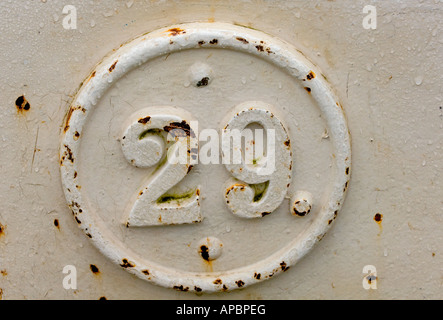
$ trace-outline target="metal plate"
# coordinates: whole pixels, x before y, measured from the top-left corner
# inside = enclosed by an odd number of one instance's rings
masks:
[[[270,278],[289,269],[311,249],[317,241],[321,240],[341,208],[349,182],[351,157],[349,134],[341,105],[317,67],[308,61],[299,50],[280,40],[260,32],[233,25],[217,23],[196,23],[173,26],[146,34],[126,44],[103,60],[84,82],[72,103],[65,122],[60,154],[61,170],[66,199],[79,225],[100,251],[117,264],[140,277],[160,285],[184,291],[226,291],[247,286]],[[215,180],[207,189],[211,190],[202,202],[202,215],[208,220],[197,227],[164,227],[160,230],[122,228],[116,223],[123,212],[119,210],[128,200],[127,194],[137,192],[139,177],[149,173],[124,167],[114,124],[118,124],[118,119],[139,110],[133,122],[141,130],[146,121],[151,121],[151,114],[143,108],[156,106],[150,94],[143,96],[141,90],[169,85],[173,93],[181,79],[189,101],[173,101],[176,106],[199,115],[199,106],[211,110],[200,113],[199,126],[207,126],[205,117],[224,116],[236,105],[232,99],[220,99],[216,94],[233,88],[224,81],[234,81],[243,101],[259,100],[257,94],[266,85],[267,73],[287,81],[281,83],[282,93],[266,100],[275,107],[276,115],[290,114],[292,117],[271,115],[275,119],[284,119],[291,140],[280,139],[289,151],[292,140],[299,141],[293,148],[299,156],[294,161],[310,179],[315,177],[315,170],[323,170],[322,176],[317,173],[317,183],[325,187],[316,189],[296,171],[294,178],[300,180],[296,187],[311,188],[314,196],[315,209],[303,224],[288,213],[291,209],[280,208],[278,213],[269,218],[263,217],[273,212],[259,213],[263,218],[258,223],[231,217],[227,209],[218,204],[212,212],[203,203],[211,199],[217,190]],[[192,251],[202,250],[195,241],[215,236],[223,244],[223,257],[210,262],[210,273],[201,269],[207,268]],[[120,92],[126,90],[125,99],[131,99],[130,90],[138,90],[137,100],[114,106],[111,127],[102,127],[99,123],[108,123],[105,115],[110,88]],[[303,164],[309,159],[297,160],[308,154],[315,156],[328,149],[332,152],[324,160],[323,167],[303,169]],[[187,83],[182,71],[172,67],[181,55],[194,54],[197,65],[181,66],[189,69]],[[312,135],[299,129],[306,126],[328,132],[328,142],[309,141]],[[252,90],[247,89],[244,77],[236,68],[245,64],[254,65]],[[251,259],[239,259],[238,252],[247,255],[256,246],[268,249]],[[228,61],[231,74],[223,73],[222,66],[216,63],[212,74],[211,62],[217,59]],[[288,191],[288,198],[295,196],[295,205],[308,201],[306,197],[297,198],[296,189]],[[321,114],[323,120],[315,128],[310,118],[315,113]],[[224,102],[215,107],[205,102],[212,95]],[[160,75],[150,68],[166,70],[157,84],[150,74]],[[274,224],[280,228],[263,238],[262,234],[268,226]],[[208,179],[198,165],[194,179]],[[171,255],[168,249],[183,246],[184,241],[189,241],[189,247],[180,248]],[[197,64],[204,56],[193,51],[201,51],[207,57],[204,66]],[[251,107],[263,109],[260,102],[250,102]],[[168,178],[158,177],[160,185],[167,184]],[[276,191],[269,189],[267,203]],[[177,219],[171,219],[167,224],[178,224]],[[184,117],[177,117],[174,123],[180,123]],[[114,207],[105,203],[113,198]],[[201,222],[200,217],[194,217],[192,222]],[[174,97],[156,97],[165,101]],[[104,152],[94,146],[102,144]],[[303,215],[311,212],[311,203],[308,208]],[[158,118],[161,124],[166,127],[167,123]],[[160,248],[161,255],[152,251]],[[220,227],[220,220],[228,227]],[[130,135],[128,130],[122,139]],[[324,150],[318,152],[313,146]],[[312,107],[311,113],[304,110]],[[276,162],[283,161],[280,155]],[[102,189],[102,194],[93,191]],[[306,123],[299,126],[299,120]],[[202,194],[208,192],[203,187]]]
[[[369,4],[363,1],[293,0],[155,1],[110,0],[106,1],[27,1],[25,6],[17,1],[0,1],[1,56],[0,101],[0,174],[3,182],[0,186],[0,299],[190,299],[200,301],[210,299],[441,299],[443,281],[441,177],[443,112],[441,91],[442,58],[441,1],[383,1]],[[313,65],[317,78],[322,80],[322,72],[344,108],[352,138],[352,179],[339,215],[320,242],[286,272],[242,289],[211,293],[177,292],[171,281],[166,288],[142,280],[103,255],[78,226],[67,204],[60,174],[60,142],[67,114],[82,82],[105,60],[112,66],[111,55],[144,33],[178,27],[190,21],[240,26],[245,34],[262,34],[300,50]],[[76,160],[85,214],[99,221],[98,230],[113,237],[138,258],[178,272],[215,275],[241,269],[267,259],[289,245],[318,218],[320,208],[328,199],[328,187],[334,177],[334,148],[328,126],[317,103],[303,87],[310,82],[292,77],[284,67],[278,67],[262,52],[251,46],[251,53],[207,44],[154,58],[115,79],[87,115]],[[178,193],[199,187],[201,223],[145,227],[125,227],[125,220],[133,198],[153,172],[154,168],[137,168],[127,161],[122,148],[122,134],[133,113],[152,107],[174,107],[187,112],[198,121],[200,132],[215,128],[218,138],[236,114],[234,108],[248,101],[258,101],[272,108],[273,115],[284,125],[291,140],[292,164],[291,185],[279,208],[263,218],[242,218],[226,204],[227,183],[233,176],[225,165],[196,165],[174,190]],[[296,207],[299,213],[311,211],[303,217],[293,216],[290,210],[295,198],[302,199]],[[181,35],[169,36],[170,32],[163,35],[172,41]]]

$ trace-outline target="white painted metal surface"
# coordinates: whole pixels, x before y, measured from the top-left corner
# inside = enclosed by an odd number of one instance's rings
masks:
[[[331,298],[442,298],[441,165],[441,131],[443,127],[441,100],[441,2],[375,3],[377,26],[365,3],[324,1],[192,2],[162,1],[149,3],[134,1],[95,4],[34,1],[22,6],[11,3],[0,4],[4,77],[0,78],[2,111],[0,117],[2,147],[1,170],[2,174],[0,224],[0,297],[4,299],[41,298],[89,299],[204,298],[288,299]],[[136,141],[144,132],[184,121],[196,120],[200,131],[215,129],[220,133],[230,125],[242,128],[253,122],[266,127],[281,124],[284,130],[277,134],[282,147],[276,163],[283,164],[279,176],[269,180],[268,190],[258,200],[260,212],[248,203],[258,191],[247,186],[263,183],[250,165],[167,165],[173,179],[152,179],[166,149],[158,135]],[[143,192],[145,186],[161,186],[157,193],[169,202],[157,203],[157,195]],[[181,211],[175,217],[153,212],[152,208],[175,210],[176,204]],[[347,125],[352,135],[352,178],[349,134]],[[232,196],[230,187],[248,195]],[[244,184],[229,183],[234,176]]]

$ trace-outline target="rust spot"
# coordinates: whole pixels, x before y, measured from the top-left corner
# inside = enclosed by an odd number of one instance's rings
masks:
[[[368,282],[368,284],[371,284],[373,280],[374,281],[379,280],[377,279],[379,278],[373,275],[370,275],[367,277],[366,278]]]
[[[200,254],[204,260],[209,261],[209,248],[207,246],[203,245],[200,248]]]
[[[187,32],[180,28],[172,28],[167,31],[168,33],[169,31],[169,35],[172,36],[176,36],[181,34],[185,34]]]
[[[224,284],[222,290],[224,291],[228,291],[228,287],[225,285]]]
[[[99,301],[104,301],[109,300],[104,296],[102,297],[101,298],[100,296]]]
[[[280,265],[283,272],[286,272],[290,267],[287,266],[286,262],[283,261]]]
[[[308,211],[299,212],[295,207],[296,206],[300,203],[300,201],[296,201],[298,202],[295,202],[294,207],[294,212],[297,216],[302,217],[303,217],[310,213],[311,211],[311,209],[306,210]]]
[[[247,44],[250,42],[245,39],[240,37],[238,37],[235,39],[243,43],[243,44]]]
[[[208,85],[210,80],[210,78],[209,77],[205,77],[203,78],[199,81],[197,82],[196,86],[199,87],[204,87]]]
[[[91,263],[90,268],[93,274],[97,275],[100,274],[100,271],[97,266],[96,266],[92,264]]]
[[[383,219],[383,215],[379,213],[377,213],[374,217],[374,221],[379,224],[381,224]]]
[[[185,292],[189,291],[189,287],[185,287],[183,285],[179,286],[175,286],[172,288],[178,291]]]
[[[259,273],[255,273],[254,276],[255,279],[260,280],[261,278],[261,274]]]
[[[109,69],[109,72],[113,72],[115,69],[118,62],[118,61],[117,59]]]
[[[82,223],[78,218],[76,215],[75,217],[74,217],[76,221],[78,224],[82,224]]]
[[[64,129],[65,134],[66,133],[70,126],[69,125],[70,119],[74,110],[73,108],[70,108],[67,115],[66,122]]]
[[[138,123],[145,124],[149,122],[151,118],[149,115],[148,117],[142,118],[138,120]]]
[[[142,196],[143,195],[143,191],[140,191],[139,196]]]
[[[350,169],[348,166],[346,169],[346,175],[349,175]]]
[[[259,52],[263,52],[264,50],[264,49],[263,45],[257,45],[256,48]]]
[[[209,43],[213,45],[219,44],[218,43],[218,39],[214,39],[209,42]]]
[[[196,195],[199,196],[200,196],[200,189],[197,189],[196,191]]]
[[[180,122],[176,122],[170,123],[170,125],[164,127],[164,130],[169,133],[169,132],[173,131],[172,135],[175,137],[179,136],[181,137],[190,136],[195,139],[195,134],[190,127],[190,126],[187,122],[183,120],[180,124]]]
[[[75,179],[76,179],[78,175],[77,171],[75,171],[73,176],[74,178]]]
[[[124,268],[132,268],[136,266],[131,262],[130,263],[127,259],[123,259],[122,262],[123,263],[119,265]]]
[[[149,270],[142,270],[141,272],[146,275],[150,275],[150,274]]]
[[[81,110],[84,114],[86,111],[86,109],[80,106],[75,106],[77,107],[71,107],[68,112],[66,118],[64,129],[65,134],[66,133],[70,127],[69,125],[70,121],[72,115],[75,110]]]
[[[218,285],[222,284],[222,280],[220,279],[216,279],[213,283],[217,285]]]
[[[2,237],[5,233],[5,226],[3,226],[0,222],[0,237]]]
[[[74,140],[77,141],[80,137],[80,133],[76,131],[74,135]]]
[[[262,215],[262,217],[264,217],[271,214],[271,212],[263,212]]]
[[[268,47],[265,49],[268,54],[275,53]]]
[[[309,80],[309,81],[315,78],[316,76],[314,72],[313,71],[309,71],[311,72],[307,75],[307,80]]]
[[[200,46],[204,45],[205,43],[205,41],[201,40],[203,41],[199,41],[198,44]]]
[[[311,90],[312,92],[311,88],[307,87],[305,87],[305,90],[310,94],[311,94]]]
[[[291,142],[292,141],[289,140],[285,141],[284,145],[285,143],[285,146],[290,147],[291,146]]]
[[[58,229],[60,229],[59,221],[60,220],[56,219],[54,221],[54,226]]]
[[[194,288],[195,292],[202,292],[202,289],[196,286]]]
[[[92,235],[88,233],[86,233],[87,236],[92,239]]]
[[[328,222],[329,225],[337,218],[338,214],[338,210],[334,212],[334,217],[330,220]]]
[[[30,105],[29,103],[24,96],[21,96],[17,98],[15,104],[19,113],[23,113],[23,111],[29,111],[30,109]]]
[[[7,270],[1,270],[0,273],[3,277],[6,277],[8,275]]]
[[[239,288],[243,287],[245,284],[242,280],[237,281],[235,282]]]
[[[95,71],[91,74],[90,78],[91,78],[95,77],[96,73],[96,71]]]

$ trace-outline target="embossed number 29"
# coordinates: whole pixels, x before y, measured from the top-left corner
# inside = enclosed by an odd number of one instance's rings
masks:
[[[200,187],[196,186],[194,190],[183,195],[173,197],[167,196],[167,192],[185,178],[192,171],[191,159],[196,159],[198,151],[198,138],[191,128],[192,115],[181,109],[166,107],[143,109],[131,116],[125,127],[121,141],[123,154],[132,165],[140,168],[157,167],[153,174],[145,180],[129,206],[125,222],[128,227],[142,227],[164,225],[197,223],[202,221],[200,202]],[[286,130],[280,121],[270,110],[270,106],[262,102],[246,102],[235,108],[230,120],[224,128],[222,136],[222,155],[223,163],[232,176],[225,184],[225,201],[232,213],[243,218],[259,218],[272,213],[278,208],[285,198],[291,181],[292,163],[292,155],[289,137]],[[267,148],[265,156],[257,158],[244,156],[246,150],[252,150],[256,140],[250,136],[245,136],[243,142],[235,139],[251,124],[259,124],[267,133]],[[173,161],[184,149],[188,161]],[[235,140],[231,147],[231,139]],[[233,161],[230,150],[233,154]]]

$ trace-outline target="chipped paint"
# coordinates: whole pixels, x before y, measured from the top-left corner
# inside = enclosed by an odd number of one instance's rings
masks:
[[[156,284],[181,291],[205,292],[226,291],[243,288],[273,277],[293,266],[310,251],[326,232],[343,204],[346,192],[351,161],[350,136],[341,104],[337,105],[337,98],[324,78],[311,76],[321,73],[304,55],[291,45],[274,37],[253,29],[224,23],[191,23],[148,33],[123,45],[100,63],[84,83],[74,98],[66,118],[60,151],[61,175],[67,202],[70,206],[75,217],[81,221],[80,227],[102,253],[118,265],[141,278]],[[309,82],[309,87],[304,86],[318,107],[327,126],[335,156],[332,163],[336,169],[331,181],[328,198],[316,213],[316,223],[311,224],[302,234],[273,255],[250,265],[236,269],[221,272],[197,273],[176,270],[139,257],[135,254],[126,252],[125,247],[112,234],[101,231],[94,218],[96,214],[93,209],[87,206],[87,197],[77,186],[76,180],[81,173],[77,160],[80,150],[81,135],[90,113],[94,108],[96,102],[112,84],[107,81],[104,75],[112,72],[114,82],[137,67],[141,61],[145,62],[155,57],[182,50],[199,48],[219,48],[238,51],[260,57],[274,65],[285,68],[290,76],[301,84]],[[170,39],[166,34],[174,39],[172,45]],[[76,140],[76,131],[80,135]],[[149,276],[143,271],[149,270]],[[261,216],[268,211],[260,212]],[[190,169],[186,166],[185,173]]]

